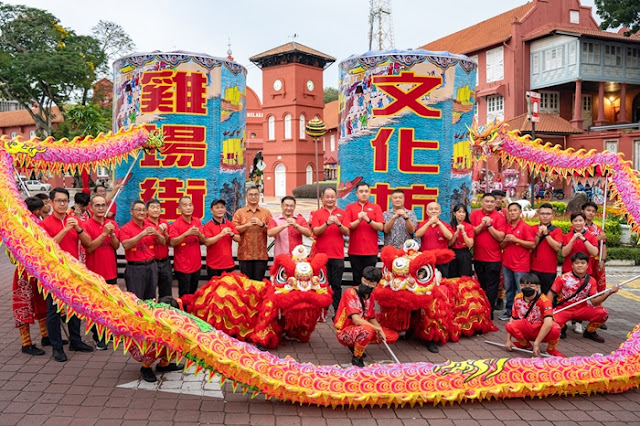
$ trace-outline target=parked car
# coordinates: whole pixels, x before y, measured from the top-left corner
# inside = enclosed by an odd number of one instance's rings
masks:
[[[50,184],[41,182],[42,181],[36,180],[26,180],[28,181],[24,181],[24,183],[28,191],[50,191],[52,188]]]

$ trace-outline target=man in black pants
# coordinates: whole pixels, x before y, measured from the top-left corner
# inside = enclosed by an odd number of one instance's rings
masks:
[[[54,212],[40,223],[43,228],[61,248],[77,259],[79,250],[78,240],[85,245],[89,244],[91,239],[84,231],[75,217],[67,214],[69,202],[69,193],[65,188],[56,187],[50,193]],[[61,335],[60,321],[61,316],[50,294],[47,298],[47,324],[50,342],[52,346],[55,361],[62,362],[67,361],[67,357],[63,349],[63,341]],[[91,352],[95,349],[81,341],[80,328],[81,320],[76,316],[69,318],[68,326],[71,342],[69,346],[70,351]]]
[[[384,227],[384,221],[382,211],[379,205],[369,202],[370,190],[368,183],[361,182],[356,186],[356,190],[357,201],[346,206],[346,216],[350,229],[350,238],[348,251],[353,277],[354,285],[361,285],[362,272],[366,266],[375,266],[377,262],[378,251],[378,232],[382,232]]]
[[[174,262],[173,267],[178,284],[179,296],[181,297],[186,294],[192,294],[196,292],[202,267],[201,252],[200,245],[204,243],[204,237],[200,219],[193,217],[194,207],[191,198],[184,196],[179,201],[179,210],[181,214],[172,224],[169,230],[170,244],[174,249]]]
[[[147,208],[143,201],[133,201],[131,208],[132,220],[123,226],[120,231],[120,240],[125,250],[125,258],[127,262],[125,270],[125,281],[127,290],[133,293],[141,300],[156,299],[157,279],[157,267],[154,248],[157,242],[164,243],[166,238],[146,221]]]
[[[323,253],[327,255],[328,261],[326,266],[327,270],[327,277],[330,285],[333,291],[333,302],[334,312],[336,312],[339,305],[342,293],[342,280],[344,269],[344,236],[349,235],[349,223],[346,219],[345,212],[336,206],[337,193],[334,188],[326,187],[321,194],[322,208],[311,213],[311,222],[313,234],[316,236],[315,249],[316,253]]]
[[[160,216],[162,208],[158,200],[153,199],[146,203],[147,209],[147,222],[157,230],[161,234],[165,237],[166,243],[164,244],[157,243],[154,249],[156,257],[156,261],[158,270],[158,299],[168,296],[172,296],[172,287],[173,274],[171,262],[169,258],[169,237],[168,233],[169,225],[166,220],[162,219]]]
[[[505,234],[506,224],[504,216],[496,211],[496,200],[494,195],[490,194],[485,194],[481,202],[482,209],[473,211],[470,217],[470,221],[474,229],[475,234],[474,249],[474,268],[481,286],[485,291],[491,307],[495,306],[498,290],[498,286],[500,277],[502,254],[500,243],[504,238]]]

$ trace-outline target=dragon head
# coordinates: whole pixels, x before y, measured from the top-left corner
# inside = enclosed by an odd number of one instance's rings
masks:
[[[326,270],[325,266],[328,260],[325,254],[319,253],[310,258],[308,251],[302,244],[294,248],[291,255],[281,254],[276,257],[270,270],[271,280],[274,285],[276,293],[288,293],[295,290],[304,292],[311,291],[315,291],[320,294],[327,293],[328,282],[326,276]]]
[[[455,256],[451,250],[446,249],[429,251],[423,253],[419,252],[419,244],[414,240],[407,240],[401,250],[391,246],[387,246],[382,249],[381,259],[384,264],[380,284],[381,288],[388,287],[395,291],[406,290],[418,295],[429,294],[435,286],[439,285],[442,277],[435,265],[450,262]]]

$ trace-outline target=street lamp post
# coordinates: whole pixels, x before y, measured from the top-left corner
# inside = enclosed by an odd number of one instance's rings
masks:
[[[326,134],[327,130],[324,122],[317,117],[310,120],[306,126],[306,134],[314,140],[315,156],[315,172],[316,178],[317,200],[317,205],[319,209],[320,203],[319,177],[318,154],[318,142],[319,138]]]

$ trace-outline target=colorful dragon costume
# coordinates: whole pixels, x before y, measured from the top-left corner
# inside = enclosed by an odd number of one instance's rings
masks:
[[[254,281],[239,273],[226,273],[219,277],[214,277],[193,295],[183,296],[186,311],[241,341],[247,341],[272,349],[277,346],[284,331],[288,338],[304,342],[308,342],[319,318],[332,301],[332,292],[326,280],[326,254],[317,254],[309,259],[307,249],[302,244],[293,250],[292,255],[282,254],[276,257],[270,271],[272,280]]]
[[[57,172],[83,168],[108,167],[146,144],[148,135],[144,129],[137,127],[128,131],[84,140],[62,141],[44,140],[12,141],[0,137],[0,234],[11,255],[29,274],[38,278],[42,291],[50,295],[70,314],[85,319],[88,327],[94,326],[127,350],[136,344],[141,351],[166,349],[169,355],[180,360],[187,357],[187,366],[195,366],[197,372],[206,371],[211,379],[216,372],[254,396],[261,392],[266,396],[293,402],[326,406],[385,406],[534,396],[569,395],[598,392],[622,392],[640,385],[640,326],[636,326],[618,349],[609,355],[598,354],[565,358],[510,358],[458,361],[436,364],[424,362],[343,369],[338,366],[318,366],[300,363],[290,357],[282,359],[229,336],[199,318],[177,310],[141,302],[133,295],[110,285],[62,250],[31,218],[12,177],[14,167],[35,167],[39,170]],[[611,171],[614,202],[625,210],[628,220],[636,230],[640,228],[640,188],[637,177],[628,164],[615,154],[571,152],[540,146],[513,133],[506,133],[495,149],[503,148],[514,161],[531,163],[561,172],[587,169],[598,165]]]
[[[401,250],[389,245],[382,249],[383,277],[374,294],[381,309],[378,319],[382,326],[401,332],[410,331],[411,335],[426,341],[432,341],[443,344],[450,340],[457,343],[461,335],[470,336],[497,330],[490,320],[491,308],[484,292],[476,281],[468,277],[453,279],[443,279],[435,264],[449,263],[454,257],[454,253],[448,249],[419,252],[419,244],[414,240],[407,240]]]

